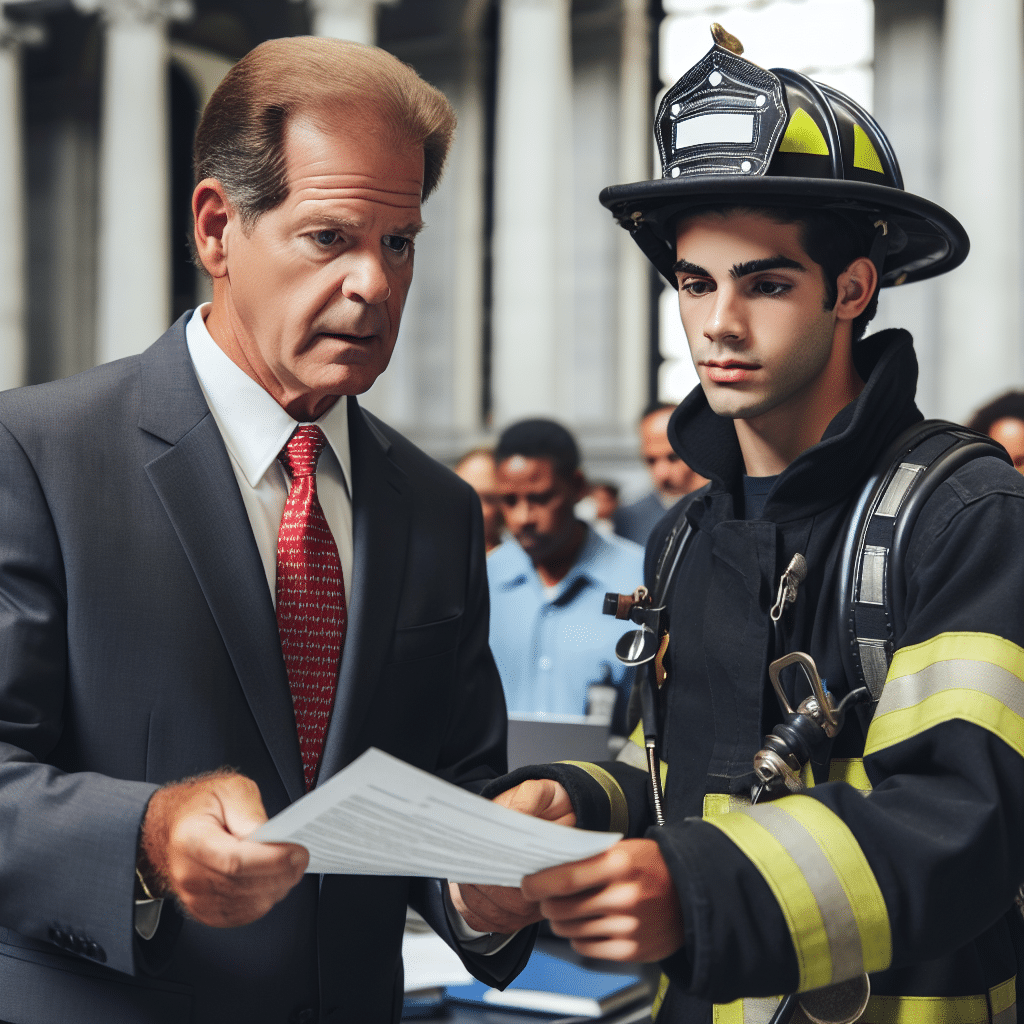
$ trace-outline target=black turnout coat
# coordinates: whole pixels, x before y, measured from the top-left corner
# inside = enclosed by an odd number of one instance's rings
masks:
[[[853,500],[889,443],[921,416],[914,403],[917,365],[908,333],[888,330],[859,343],[857,359],[867,387],[830,424],[821,442],[799,456],[776,480],[759,521],[737,518],[743,466],[732,423],[713,414],[699,388],[680,405],[670,424],[670,437],[681,458],[712,480],[687,506],[695,534],[669,595],[670,633],[663,698],[662,757],[667,764],[665,827],[655,827],[643,771],[622,761],[586,768],[558,765],[523,770],[502,780],[502,788],[527,776],[557,778],[573,796],[581,828],[615,829],[656,840],[672,875],[685,923],[685,945],[663,963],[664,978],[655,1013],[658,1023],[768,1021],[781,993],[814,989],[869,972],[873,995],[862,1021],[1013,1021],[1015,963],[1010,931],[1019,925],[1013,903],[1024,865],[1024,478],[995,457],[977,459],[960,468],[928,498],[906,553],[906,609],[888,679],[873,718],[850,716],[806,792],[749,808],[753,756],[780,714],[766,671],[771,658],[796,650],[810,653],[837,698],[850,690],[841,661],[836,609],[839,551]],[[783,616],[781,650],[774,650],[769,614],[781,575],[796,551],[805,555],[809,572],[795,603]],[[651,535],[646,564],[648,583],[674,515],[670,514]],[[794,671],[789,698],[794,707],[808,692]]]

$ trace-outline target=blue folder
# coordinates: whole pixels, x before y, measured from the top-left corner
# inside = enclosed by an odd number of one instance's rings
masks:
[[[478,981],[465,985],[447,987],[448,998],[455,1001],[494,1007],[512,1007],[525,1010],[596,1018],[629,1005],[650,994],[651,984],[640,975],[609,974],[565,961],[538,949],[534,951],[524,970],[504,991],[493,989]]]

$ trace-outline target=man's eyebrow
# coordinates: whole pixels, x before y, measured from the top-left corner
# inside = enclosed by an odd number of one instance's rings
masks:
[[[733,266],[730,271],[730,276],[735,280],[752,274],[779,269],[790,269],[803,272],[807,269],[800,263],[782,255],[778,255],[770,258],[747,261]]]
[[[421,221],[414,221],[398,228],[392,233],[413,238],[417,236],[425,227],[425,222]]]
[[[314,225],[320,229],[346,231],[353,230],[358,231],[364,227],[364,221],[354,218],[348,218],[314,213],[304,219],[306,225]],[[412,238],[419,234],[426,225],[422,220],[415,220],[396,227],[387,233]]]
[[[706,277],[710,278],[711,276],[709,272],[703,268],[684,259],[680,259],[673,265],[672,269],[673,273],[680,274],[687,274],[693,276]]]

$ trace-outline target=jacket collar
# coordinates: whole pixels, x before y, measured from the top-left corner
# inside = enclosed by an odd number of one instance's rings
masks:
[[[844,501],[863,481],[889,443],[902,431],[922,417],[914,402],[918,368],[909,332],[899,329],[884,330],[859,342],[854,350],[857,369],[866,382],[862,393],[832,419],[820,442],[801,454],[780,474],[767,500],[764,517],[776,521],[804,518]],[[674,449],[685,462],[713,482],[695,508],[716,506],[722,518],[732,518],[735,499],[742,488],[743,461],[732,420],[714,414],[699,386],[678,406],[670,421],[668,433]]]

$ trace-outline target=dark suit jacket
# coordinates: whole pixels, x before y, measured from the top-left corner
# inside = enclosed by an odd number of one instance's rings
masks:
[[[395,1021],[401,1007],[401,936],[407,902],[424,910],[445,934],[438,883],[400,878],[309,876],[261,921],[221,931],[181,919],[168,902],[157,938],[145,944],[133,932],[133,875],[140,826],[150,794],[160,784],[230,764],[256,781],[271,817],[304,792],[300,754],[271,596],[225,447],[196,380],[185,346],[184,316],[147,352],[56,382],[0,395],[0,1019],[21,1023]],[[355,553],[348,634],[320,776],[327,779],[372,744],[458,784],[477,789],[505,767],[505,714],[501,686],[487,644],[487,590],[479,502],[467,485],[350,401]],[[521,941],[492,958],[464,958],[484,980],[506,980],[528,953]]]
[[[618,508],[614,514],[613,521],[615,533],[645,547],[654,526],[671,511],[675,510],[678,502],[666,510],[656,493],[652,491],[635,502]]]

